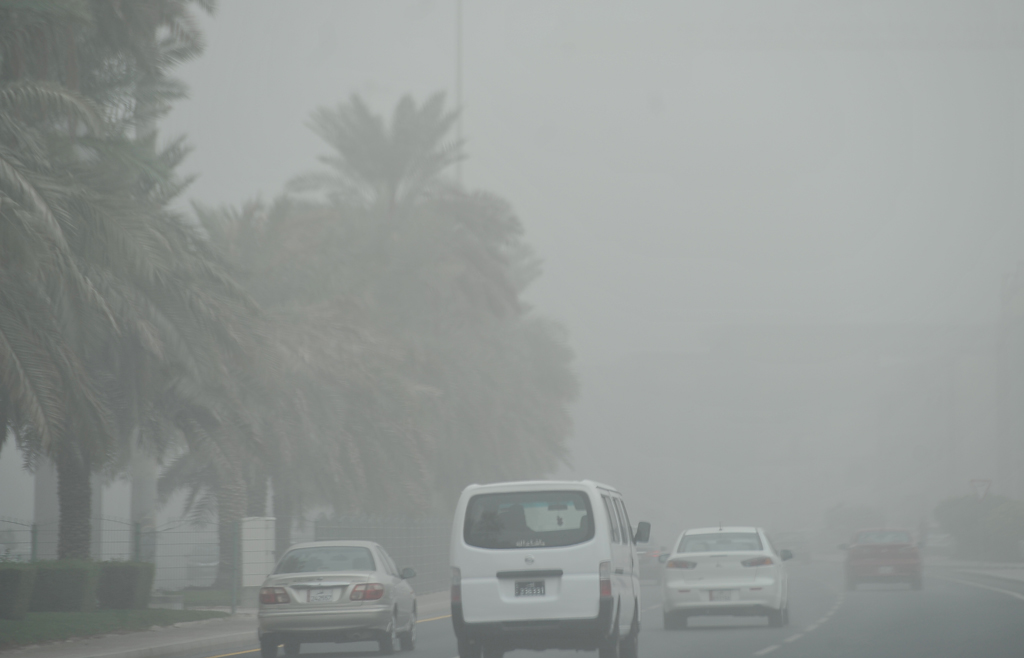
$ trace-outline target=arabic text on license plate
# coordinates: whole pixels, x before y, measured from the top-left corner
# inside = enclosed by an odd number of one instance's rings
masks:
[[[515,596],[541,596],[545,595],[545,581],[541,580],[537,581],[517,581],[515,584]]]
[[[329,588],[327,589],[312,589],[308,590],[308,597],[307,601],[310,603],[332,602],[334,598],[334,588]]]
[[[710,590],[710,601],[724,601],[731,600],[731,590]]]

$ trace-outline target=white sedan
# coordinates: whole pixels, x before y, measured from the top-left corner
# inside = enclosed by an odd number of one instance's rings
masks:
[[[665,563],[663,586],[664,627],[669,630],[685,627],[689,617],[709,615],[748,616],[767,616],[770,626],[788,625],[788,588],[787,569],[782,563],[793,556],[789,550],[776,551],[763,529],[754,527],[695,528],[683,532]]]

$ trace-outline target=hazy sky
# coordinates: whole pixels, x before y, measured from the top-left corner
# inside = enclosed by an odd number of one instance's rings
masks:
[[[1020,125],[1024,5],[1018,2],[726,2],[466,1],[464,10],[466,182],[505,195],[517,209],[547,269],[531,295],[542,311],[566,322],[582,359],[604,361],[638,351],[699,349],[702,333],[719,323],[974,322],[996,317],[1000,279],[1024,254],[1018,158],[1024,144]],[[188,195],[205,203],[236,203],[254,196],[273,197],[289,177],[313,167],[323,148],[303,124],[312,109],[359,93],[375,107],[388,112],[403,93],[419,97],[454,87],[455,1],[221,0],[219,12],[205,23],[209,45],[205,56],[180,70],[192,93],[163,124],[166,136],[186,132],[196,149],[184,168],[202,174]]]

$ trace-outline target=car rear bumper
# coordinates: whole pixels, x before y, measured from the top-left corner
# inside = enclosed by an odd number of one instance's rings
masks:
[[[612,634],[613,599],[601,599],[597,617],[582,619],[542,619],[521,621],[470,623],[465,622],[462,604],[452,603],[452,620],[455,633],[460,642],[466,641],[499,646],[502,650],[527,649],[535,650],[560,649],[595,650]]]
[[[846,574],[848,580],[860,582],[906,582],[920,579],[922,572],[920,564],[879,565],[875,564],[855,565],[847,565]]]
[[[273,611],[261,609],[258,614],[259,637],[263,638],[267,636],[310,642],[314,641],[335,642],[354,641],[375,639],[378,635],[386,630],[392,619],[392,605],[362,606],[351,609],[308,611],[301,610]]]
[[[704,583],[697,585],[690,581],[666,582],[664,586],[663,609],[666,613],[678,613],[691,615],[765,615],[768,611],[781,609],[784,605],[782,598],[780,584],[776,581],[766,579],[747,584]],[[724,592],[728,600],[712,600],[712,594]]]

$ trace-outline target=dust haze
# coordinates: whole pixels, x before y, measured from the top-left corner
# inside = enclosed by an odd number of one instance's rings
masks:
[[[582,384],[569,463],[559,473],[611,482],[628,495],[636,516],[654,519],[657,542],[695,524],[750,523],[790,530],[821,527],[827,510],[842,506],[879,509],[888,523],[918,528],[941,499],[968,494],[970,479],[990,479],[1000,495],[1022,496],[1019,445],[1010,438],[1016,421],[999,398],[1021,373],[1007,373],[1018,295],[1013,276],[1024,253],[1020,173],[1023,9],[1012,3],[940,2],[836,3],[465,2],[463,20],[464,175],[467,186],[499,191],[513,203],[545,268],[529,296],[537,308],[567,325]],[[232,203],[258,192],[268,197],[323,150],[304,124],[310,110],[356,93],[383,111],[405,94],[455,93],[455,4],[442,2],[260,2],[233,0],[205,22],[209,51],[181,72],[192,93],[167,120],[166,132],[188,132],[196,149],[188,164],[203,173],[190,194],[206,203]]]

